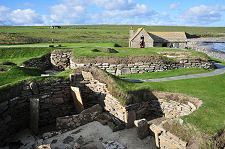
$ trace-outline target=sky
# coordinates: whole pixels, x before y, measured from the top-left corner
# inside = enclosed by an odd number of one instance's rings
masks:
[[[225,0],[0,0],[0,25],[30,26],[55,25],[84,25],[107,24],[115,24],[122,25],[120,24],[135,25],[154,25],[177,26],[212,26],[225,27]]]

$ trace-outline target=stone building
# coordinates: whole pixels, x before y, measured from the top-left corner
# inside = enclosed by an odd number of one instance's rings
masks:
[[[184,32],[148,32],[143,28],[138,28],[136,32],[135,33],[133,27],[130,28],[129,47],[134,48],[138,48],[142,46],[139,44],[143,44],[142,47],[144,44],[144,47],[170,47],[181,48],[185,48],[187,44],[187,40],[186,33]]]
[[[51,26],[48,28],[53,29],[61,29],[61,26]]]

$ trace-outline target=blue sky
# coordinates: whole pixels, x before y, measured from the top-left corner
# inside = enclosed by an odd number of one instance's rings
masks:
[[[168,25],[173,26],[177,25],[182,26],[225,26],[225,0],[0,0],[0,25],[71,25],[76,25],[85,24],[89,25],[94,24],[132,24],[155,25]]]

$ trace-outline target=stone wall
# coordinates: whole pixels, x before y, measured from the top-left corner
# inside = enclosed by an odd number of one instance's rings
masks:
[[[150,130],[155,133],[155,138],[156,146],[161,149],[166,149],[164,148],[173,149],[186,149],[187,147],[187,142],[182,140],[182,139],[174,135],[168,131],[167,131],[163,128],[159,126],[157,126],[153,124],[151,125],[150,126]]]
[[[45,55],[40,58],[33,58],[22,63],[22,66],[27,67],[34,67],[39,69],[43,71],[47,70],[52,68],[52,65],[50,59],[50,54],[46,54],[48,55]]]
[[[70,50],[54,50],[51,54],[51,58],[50,56],[51,62],[52,64],[54,69],[57,70],[64,70],[70,67],[70,58],[72,54],[72,51]]]
[[[111,95],[107,88],[107,85],[98,81],[94,79],[90,72],[82,72],[82,74],[75,74],[71,77],[75,82],[71,83],[75,86],[80,87],[82,99],[82,103],[85,103],[85,96],[83,95],[90,94],[97,97],[93,100],[97,100],[96,102],[103,106],[105,110],[123,122],[127,124],[127,127],[133,127],[133,121],[137,119],[145,118],[151,116],[158,117],[173,118],[177,118],[180,116],[187,115],[189,114],[198,108],[200,104],[195,101],[199,101],[194,98],[191,101],[189,96],[187,100],[187,98],[183,96],[179,95],[179,96],[174,93],[159,93],[154,92],[153,94],[156,98],[149,99],[149,101],[137,103],[126,106],[122,106],[116,98]],[[89,89],[88,93],[86,89],[84,93],[83,93],[81,88],[85,86]],[[178,102],[184,100],[184,103]],[[83,86],[79,85],[84,82]],[[88,98],[90,103],[90,99],[92,100],[94,99]],[[170,98],[174,99],[176,100],[170,100]]]
[[[195,67],[199,68],[212,69],[214,68],[214,64],[210,61],[201,59],[181,59],[180,62],[173,62],[171,61],[169,62],[161,60],[156,61],[147,63],[140,62],[138,63],[129,64],[125,64],[95,63],[76,63],[74,59],[70,57],[71,55],[71,51],[67,50],[55,50],[51,55],[51,62],[55,69],[59,70],[70,69],[68,68],[74,69],[79,67],[88,66],[93,66],[101,68],[103,70],[105,70],[110,73],[116,75],[121,75],[137,73],[141,73],[154,72],[168,70],[182,68],[186,68]]]
[[[187,142],[182,140],[182,139],[171,133],[163,128],[163,124],[169,121],[171,121],[176,120],[174,121],[180,120],[179,123],[182,124],[182,119],[179,119],[182,116],[191,114],[191,113],[199,108],[202,103],[201,101],[196,98],[183,95],[182,94],[165,92],[154,91],[153,93],[158,99],[160,105],[160,109],[161,109],[164,115],[165,119],[161,122],[157,124],[151,123],[150,128],[151,131],[155,134],[155,138],[156,146],[163,149],[166,148],[170,148],[175,149],[177,148],[182,149],[186,149],[187,147]],[[150,105],[154,107],[155,107],[155,104]],[[157,108],[156,111],[158,111]]]
[[[56,120],[56,125],[57,129],[61,130],[62,129],[67,129],[69,130],[74,129],[78,127],[89,123],[94,121],[98,120],[99,116],[102,112],[102,108],[100,105],[96,105],[87,109],[86,109],[79,114],[73,115],[62,117],[58,117]]]
[[[188,68],[195,67],[199,68],[212,69],[214,68],[214,64],[210,61],[207,61],[199,59],[183,59],[179,61],[181,62],[165,63],[161,62],[155,63],[144,63],[126,64],[117,64],[119,65],[106,63],[80,64],[78,64],[74,63],[71,59],[70,64],[71,64],[69,68],[74,69],[78,67],[88,66],[92,66],[99,67],[99,68],[108,72],[115,75],[121,75],[137,73],[142,73],[153,72],[169,70],[181,68]]]
[[[84,107],[90,107],[86,105],[91,103],[100,104],[104,109],[117,118],[123,122],[126,123],[127,127],[129,127],[133,126],[133,121],[134,121],[136,117],[136,113],[130,109],[126,109],[126,107],[122,106],[118,100],[119,99],[117,99],[111,95],[107,88],[107,85],[96,80],[94,78],[91,74],[90,72],[82,72],[82,76],[81,78],[81,74],[74,74],[71,76],[71,80],[73,80],[72,85],[80,88],[82,100],[83,100],[82,103],[84,103]],[[89,97],[85,95],[88,95],[88,94],[92,96],[92,98],[86,98]]]
[[[75,109],[73,104],[71,95],[70,90],[70,81],[59,78],[54,78],[46,80],[31,82],[24,82],[16,86],[18,88],[15,94],[13,88],[5,90],[3,94],[12,94],[10,95],[3,95],[0,101],[0,141],[0,145],[4,144],[9,139],[8,137],[13,134],[25,128],[29,127],[30,115],[30,99],[37,98],[39,99],[39,103],[40,107],[39,111],[38,126],[40,128],[51,124],[55,124],[55,120],[57,117],[64,116],[70,114],[76,114]]]

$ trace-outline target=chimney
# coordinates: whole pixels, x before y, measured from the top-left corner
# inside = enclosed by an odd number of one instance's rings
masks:
[[[130,27],[130,33],[129,31],[130,38],[129,36],[130,40],[133,36],[134,34],[134,28],[132,27]]]

